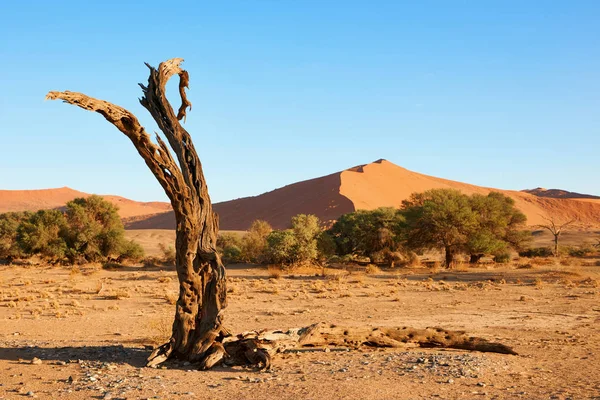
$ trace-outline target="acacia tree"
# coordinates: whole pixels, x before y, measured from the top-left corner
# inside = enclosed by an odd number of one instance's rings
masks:
[[[148,359],[147,366],[155,366],[172,357],[197,363],[202,370],[222,362],[232,365],[252,365],[269,367],[271,356],[285,348],[326,345],[400,347],[410,343],[428,347],[432,346],[516,354],[512,349],[504,345],[469,336],[462,332],[454,332],[439,328],[414,329],[410,328],[347,328],[320,323],[287,331],[249,332],[233,337],[223,323],[223,312],[226,306],[226,285],[225,270],[217,251],[218,217],[213,211],[201,164],[190,135],[180,123],[191,106],[185,91],[189,84],[189,73],[180,67],[182,59],[176,58],[161,63],[157,69],[147,64],[150,74],[147,86],[140,84],[144,95],[139,101],[149,112],[166,138],[167,143],[156,134],[156,145],[134,115],[122,107],[76,92],[49,92],[45,98],[53,100],[59,99],[87,110],[97,112],[129,138],[170,199],[176,218],[176,267],[180,289],[171,336],[168,342],[155,349]],[[173,75],[178,75],[181,104],[176,114],[166,96],[165,86]]]
[[[541,216],[548,223],[536,225],[537,227],[545,229],[549,231],[553,235],[554,245],[554,256],[557,257],[559,256],[559,249],[558,245],[560,236],[564,230],[566,228],[573,224],[578,220],[572,219],[562,223],[556,221],[554,217],[547,217]]]
[[[413,193],[409,199],[402,201],[402,213],[406,219],[404,226],[407,246],[412,249],[443,248],[445,252],[445,268],[450,268],[454,262],[455,256],[463,250],[468,243],[470,235],[478,226],[478,218],[471,208],[469,197],[456,190],[448,189],[433,189],[420,193]]]

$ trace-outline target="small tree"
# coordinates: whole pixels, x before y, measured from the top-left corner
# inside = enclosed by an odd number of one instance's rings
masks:
[[[317,259],[318,253],[317,238],[321,232],[320,223],[319,219],[314,215],[298,214],[291,219],[292,230],[295,240],[294,257],[297,262],[309,262]]]
[[[247,262],[260,263],[264,262],[265,254],[267,243],[267,237],[272,230],[272,228],[269,223],[263,220],[255,220],[246,234],[242,239],[241,248],[241,258]]]
[[[268,261],[275,264],[294,264],[297,260],[295,251],[297,248],[297,241],[292,230],[275,230],[270,233],[267,238],[267,243],[268,243],[266,252]]]
[[[402,246],[400,233],[400,229],[404,221],[403,216],[397,209],[385,207],[374,210],[359,210],[348,214],[342,215],[329,231],[329,233],[335,240],[337,247],[337,252],[341,255],[352,254],[364,256],[372,258],[378,253],[383,251],[392,252],[398,251]]]
[[[318,258],[318,245],[317,240],[322,231],[321,231],[319,218],[313,215],[299,214],[292,218],[291,222],[292,228],[287,230],[279,231],[272,231],[267,238],[267,248],[266,253],[268,261],[272,263],[292,264],[303,263],[314,261]]]
[[[554,216],[548,217],[541,216],[548,223],[536,225],[537,227],[545,229],[549,231],[553,235],[554,243],[554,256],[557,257],[559,256],[559,238],[565,229],[573,224],[578,220],[572,219],[562,223],[556,221]]]
[[[128,244],[124,236],[124,228],[119,216],[117,207],[99,196],[93,195],[87,198],[78,198],[66,204],[66,218],[69,229],[64,231],[64,239],[68,246],[67,256],[71,262],[80,261],[97,261],[111,257],[118,257],[127,251]]]
[[[519,250],[530,237],[528,231],[523,230],[526,220],[526,216],[514,207],[514,200],[500,192],[491,192],[486,196],[475,194],[470,197],[471,208],[477,216],[478,222],[470,233],[464,250],[470,255],[470,262],[475,263],[486,254],[500,254],[506,251],[509,246]]]
[[[469,241],[469,234],[474,231],[478,224],[477,215],[473,211],[468,197],[456,190],[442,189],[434,189],[422,193],[414,194],[407,200],[403,201],[402,212],[405,218],[404,233],[407,246],[412,249],[442,248],[445,252],[445,264],[448,269],[453,264],[455,256],[463,250]]]

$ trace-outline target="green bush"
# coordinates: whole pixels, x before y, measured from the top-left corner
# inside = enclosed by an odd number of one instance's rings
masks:
[[[67,203],[65,212],[57,210],[41,210],[35,213],[9,213],[0,215],[0,258],[11,258],[37,255],[57,262],[67,260],[71,263],[78,263],[122,259],[138,261],[143,257],[143,249],[138,245],[125,239],[124,228],[115,206],[98,196],[91,196],[87,198],[79,198]]]
[[[63,258],[67,252],[67,244],[64,239],[65,232],[67,232],[67,222],[62,212],[55,210],[41,210],[31,215],[28,219],[21,222],[17,230],[17,243],[24,254],[29,256],[38,254],[45,258],[55,260],[59,260]]]
[[[241,237],[238,234],[230,232],[227,232],[220,234],[217,240],[217,249],[221,254],[222,260],[225,264],[243,262],[242,241]]]
[[[131,241],[124,241],[121,246],[119,259],[123,260],[127,260],[133,262],[138,262],[144,259],[145,253],[143,248],[137,242]]]
[[[233,245],[229,245],[223,249],[222,252],[222,259],[225,264],[236,263],[237,263],[241,262],[242,258],[242,251],[239,246]]]
[[[23,221],[28,219],[31,217],[31,213],[27,212],[10,212],[8,213],[0,214],[0,259],[9,259],[9,260],[22,257],[24,253],[17,241],[17,235],[19,226]]]
[[[553,251],[551,248],[547,247],[538,247],[536,248],[530,248],[526,250],[519,252],[519,256],[522,257],[532,258],[537,257],[549,257],[553,256]]]
[[[295,237],[293,231],[289,230],[279,231],[276,230],[271,232],[267,237],[267,255],[269,262],[277,264],[291,264],[296,261],[295,254],[295,250],[297,247],[297,242]]]
[[[584,257],[589,255],[595,253],[595,250],[589,247],[570,247],[569,249],[568,247],[568,252],[569,256],[574,257]]]
[[[267,236],[271,233],[272,228],[268,222],[261,220],[255,220],[252,224],[249,230],[242,239],[241,248],[241,254],[240,258],[245,262],[260,263],[265,262],[267,242]]]
[[[331,260],[331,258],[335,256],[336,252],[336,244],[334,238],[326,231],[322,231],[317,237],[317,246],[318,258],[322,261]]]
[[[507,252],[503,252],[505,253],[500,253],[495,255],[493,259],[495,263],[500,263],[505,264],[510,262],[511,260],[511,254]]]

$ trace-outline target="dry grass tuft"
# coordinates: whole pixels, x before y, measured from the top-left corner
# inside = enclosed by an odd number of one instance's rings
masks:
[[[282,276],[283,272],[281,266],[271,265],[269,265],[267,270],[268,272],[268,276],[273,279],[280,279]]]
[[[176,304],[176,303],[178,299],[178,295],[175,293],[173,293],[165,291],[163,298],[167,301],[167,303],[172,305]]]
[[[169,338],[172,332],[172,320],[166,316],[162,316],[154,319],[149,320],[146,325],[147,331],[151,335],[146,339],[150,342],[157,345],[166,342]]]
[[[368,275],[370,275],[381,274],[382,272],[380,268],[373,264],[368,264],[365,269],[365,273]]]
[[[81,268],[80,270],[79,266],[73,266],[70,271],[69,276],[72,279],[76,278],[76,277],[81,275],[82,273]]]

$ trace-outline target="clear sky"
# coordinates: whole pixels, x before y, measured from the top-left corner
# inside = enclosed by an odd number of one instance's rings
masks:
[[[414,171],[475,184],[506,189],[558,188],[600,195],[600,1],[483,1],[348,1],[305,0],[156,2],[152,1],[0,1],[0,189],[29,189],[67,186],[86,192],[120,195],[137,200],[166,200],[166,196],[128,140],[100,116],[59,102],[43,102],[48,90],[76,90],[120,105],[135,113],[150,133],[156,128],[148,113],[139,104],[140,89],[136,83],[148,80],[144,60],[155,65],[168,58],[182,57],[191,76],[190,100],[194,104],[186,123],[204,165],[213,202],[259,194],[296,181],[312,178],[383,158]]]

